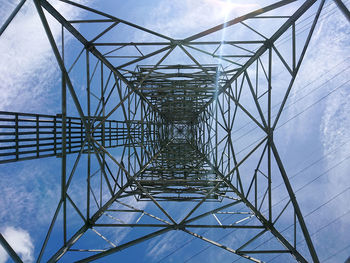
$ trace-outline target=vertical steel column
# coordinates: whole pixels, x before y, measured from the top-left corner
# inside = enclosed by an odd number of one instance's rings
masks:
[[[66,140],[67,138],[66,133],[67,129],[66,126],[67,106],[66,85],[66,81],[64,72],[62,71],[61,99],[62,121],[62,137],[61,170],[61,198],[63,202],[63,234],[64,244],[66,244],[67,237],[67,233],[66,220],[67,219],[66,212]],[[61,34],[62,48],[62,61],[64,64],[64,27],[62,26]]]
[[[37,115],[36,118],[35,122],[36,124],[36,156],[39,157],[39,148],[40,150],[39,146],[40,142],[39,131],[39,115]]]
[[[89,135],[87,143],[88,144],[87,173],[87,192],[86,217],[89,222],[90,216],[90,198],[91,178],[91,152],[90,154],[91,146],[91,140]],[[85,130],[86,134],[90,133],[91,122],[91,118],[90,97],[90,69],[89,52],[87,48],[86,50],[86,72],[87,90],[86,88],[87,96],[87,103],[88,123],[88,128],[90,128]]]
[[[268,147],[267,151],[268,165],[268,198],[269,222],[272,222],[272,195],[271,182],[272,178],[271,165],[271,145],[273,138],[273,130],[271,126],[271,106],[272,78],[272,47],[270,46],[268,50],[269,61],[268,80],[268,109],[268,125],[267,129],[268,135],[267,133],[268,138],[267,141]]]
[[[19,123],[18,113],[16,113],[15,116],[15,136],[16,152],[16,160],[20,159],[19,158],[19,125],[18,121]]]
[[[101,60],[100,62],[101,64],[101,80],[100,78],[101,84],[101,88],[100,88],[102,109],[102,116],[104,120],[105,118],[105,106],[103,80],[103,65],[104,65]],[[101,129],[101,144],[105,149],[105,122],[102,122]],[[106,163],[105,158],[105,154],[103,151],[101,154],[102,159],[101,166],[101,179],[103,174],[104,176],[105,174],[105,169]],[[105,177],[107,183],[107,176],[106,178]]]
[[[144,103],[142,99],[140,102],[141,111],[140,115],[141,114],[141,142],[143,146],[144,144]],[[142,149],[141,152],[141,163],[145,162],[144,161],[144,149]]]
[[[62,73],[62,180],[62,185],[61,202],[64,202],[64,247],[51,259],[54,261],[59,259],[78,239],[89,227],[91,227],[107,208],[109,206],[107,205],[102,206],[102,174],[105,174],[104,168],[108,169],[108,165],[105,162],[105,154],[109,157],[109,153],[104,149],[106,148],[105,141],[105,130],[106,126],[105,122],[108,117],[114,112],[114,110],[110,113],[105,116],[105,101],[104,94],[105,90],[104,88],[103,71],[104,63],[106,67],[110,69],[114,72],[110,67],[111,65],[102,58],[97,55],[97,58],[101,64],[101,95],[100,102],[102,102],[102,110],[99,115],[103,115],[102,120],[96,127],[92,127],[95,125],[92,123],[99,119],[93,115],[94,120],[92,121],[91,118],[90,106],[91,108],[90,93],[91,95],[90,87],[91,83],[90,78],[89,52],[93,55],[100,54],[92,47],[90,50],[90,43],[81,42],[85,45],[86,53],[87,89],[87,105],[88,117],[85,116],[79,107],[79,102],[75,96],[74,91],[69,76],[66,71],[64,63],[64,46],[63,27],[62,30],[62,52],[63,64],[59,57],[57,59],[60,65]],[[82,124],[84,124],[87,139],[88,143],[88,153],[87,198],[87,217],[89,221],[90,215],[90,197],[93,193],[90,187],[91,167],[91,154],[94,150],[97,158],[101,155],[103,160],[101,167],[101,175],[100,206],[99,213],[91,216],[91,222],[85,222],[85,225],[74,235],[67,241],[66,232],[66,199],[70,197],[67,195],[70,179],[68,179],[68,184],[66,181],[66,161],[67,147],[66,143],[69,142],[69,152],[70,152],[75,143],[73,139],[73,146],[70,142],[72,137],[76,131],[75,118],[69,118],[69,134],[67,134],[67,127],[66,104],[63,108],[63,93],[65,98],[65,104],[66,102],[66,91],[67,87],[72,94],[73,99],[76,105],[79,112]],[[128,151],[128,164],[127,171],[131,173],[133,167],[135,168],[137,164],[137,159],[141,169],[141,165],[143,162],[143,157],[145,160],[150,159],[149,155],[147,151],[143,152],[143,150],[147,150],[151,148],[155,155],[155,147],[159,147],[163,145],[157,145],[159,142],[153,142],[159,139],[159,131],[160,129],[159,124],[149,124],[153,121],[155,122],[160,122],[159,116],[155,114],[156,111],[150,113],[145,107],[145,113],[143,113],[143,106],[142,104],[143,100],[141,100],[141,123],[142,127],[141,136],[142,146],[144,141],[143,130],[143,125],[144,118],[150,122],[147,125],[153,126],[151,127],[149,136],[151,140],[150,145],[146,145],[144,148],[140,148],[141,156],[141,162],[138,158],[138,152],[135,147],[136,143],[132,137],[133,136],[137,137],[134,129],[130,135],[130,124],[134,128],[137,123],[131,122],[135,119],[137,108],[137,99],[135,95],[133,100],[131,96],[132,92],[127,92],[128,96],[124,96],[123,100],[121,95],[120,99],[124,110],[124,101],[128,100],[128,114],[125,114],[125,123],[122,124],[122,139],[125,140],[125,144],[123,152],[121,159],[125,161],[124,152]],[[273,41],[269,41],[265,51],[260,51],[263,53],[268,50],[269,54],[268,99],[267,103],[268,115],[268,123],[265,122],[264,125],[266,127],[267,139],[266,147],[268,148],[267,160],[268,172],[268,201],[269,215],[268,220],[262,219],[263,223],[268,229],[271,224],[273,229],[272,210],[271,182],[272,171],[272,167],[271,163],[274,156],[279,166],[282,165],[276,156],[278,153],[273,150],[272,147],[275,147],[273,140],[273,131],[275,127],[272,121],[271,111],[272,91],[271,80],[272,82],[272,51],[271,47],[273,46]],[[214,165],[208,165],[210,166],[214,166],[215,169],[220,166],[222,171],[225,171],[223,165],[224,161],[223,153],[221,157],[222,158],[218,158],[218,150],[219,146],[222,142],[221,137],[222,136],[218,137],[218,129],[222,129],[217,125],[220,125],[218,117],[218,107],[220,107],[221,113],[224,119],[225,111],[221,109],[221,105],[216,95],[213,100],[217,104],[213,105],[213,103],[207,113],[212,116],[207,117],[212,118],[216,121],[216,127],[207,130],[208,135],[207,136],[210,143],[204,142],[199,146],[208,148],[206,151],[208,156],[211,155],[213,160]],[[41,8],[40,3],[43,4],[46,0],[34,0],[35,4],[37,5],[38,11],[41,10],[39,13],[43,22],[45,29],[48,33],[51,44],[53,47],[56,57],[57,57],[56,47],[52,36],[48,27],[47,22]],[[237,189],[233,189],[234,188],[232,184],[231,179],[229,181],[227,177],[222,175],[226,173],[221,171],[219,177],[225,179],[230,183],[229,187],[232,188],[234,192],[239,192],[243,198],[243,200],[245,196],[242,185],[240,185],[240,192],[238,189],[238,180],[240,180],[238,169],[238,166],[237,169],[232,169],[237,171]],[[301,64],[296,65],[295,56],[295,21],[293,21],[293,81],[300,65]],[[94,140],[98,146],[98,138],[97,140],[92,137],[93,132],[91,132],[96,130],[96,134],[99,134],[98,128],[101,124],[101,145],[99,145],[99,149],[91,149],[91,146],[94,146]],[[284,241],[283,237],[276,231],[276,233],[273,233],[278,239],[282,240],[282,244],[287,244],[287,248],[293,253],[295,253],[297,260],[299,256],[293,249],[292,250],[293,246],[289,247],[287,241]],[[255,188],[256,186],[255,195],[255,206],[249,205],[248,204],[248,208],[250,208],[254,211],[259,211],[257,208],[257,176],[255,172]],[[230,151],[236,167],[237,163],[235,159],[235,153],[231,142],[228,148],[228,159],[230,160]],[[125,167],[123,161],[122,160],[120,164],[116,162],[119,166],[119,170],[126,172]],[[228,131],[231,132],[231,128],[233,127],[233,119],[232,122],[232,127],[229,120],[227,125],[225,124]],[[133,86],[128,84],[128,82],[125,82],[127,91],[129,90],[133,90]],[[235,74],[235,79],[231,78],[229,82],[235,81],[237,87],[237,79],[239,75]],[[117,197],[113,196],[108,202],[110,206]],[[282,177],[288,181],[287,175],[282,172],[283,167],[279,169],[281,169]],[[131,104],[134,100],[134,112],[131,112]],[[211,140],[215,135],[215,146],[212,145]],[[69,28],[66,24],[71,25],[66,21],[62,25],[66,26],[70,32]],[[249,67],[249,63],[252,64],[252,60],[248,60],[250,61],[243,67]],[[128,135],[125,135],[125,126],[127,126]],[[301,215],[297,210],[298,220]],[[63,117],[64,118],[65,126],[63,130]],[[281,107],[281,111],[284,105],[285,101],[284,101]],[[206,130],[205,131],[205,127],[202,132],[199,132],[204,134]],[[225,105],[223,96],[222,105]],[[294,200],[292,197],[291,199],[294,206]],[[313,251],[311,251],[311,254],[314,259]],[[279,117],[279,114],[276,119],[276,124]],[[230,121],[230,111],[228,114]],[[229,135],[228,140],[232,140]],[[127,189],[122,186],[122,190]],[[17,118],[17,127],[18,125],[18,116]],[[63,151],[63,144],[66,145],[65,146]],[[229,110],[230,108],[231,99],[229,105]],[[200,141],[205,139],[199,138]],[[303,50],[301,58],[304,54]],[[184,98],[183,104],[185,104],[185,100]],[[149,115],[147,119],[146,113]],[[203,118],[205,118],[205,114],[203,114]],[[214,115],[213,110],[216,110]],[[125,147],[129,148],[126,151]],[[117,249],[112,250],[117,252]],[[288,87],[288,94],[290,89]],[[111,122],[109,127],[111,129]],[[131,149],[131,145],[132,146],[134,150]],[[264,154],[263,152],[262,157],[263,159]],[[228,165],[230,165],[230,161],[229,160]],[[146,157],[143,156],[144,152]],[[306,2],[312,2],[311,0]],[[149,102],[146,99],[145,102]],[[214,130],[215,134],[212,134]],[[164,134],[162,131],[162,137]],[[301,256],[300,259],[304,259]],[[139,94],[135,92],[138,96]],[[115,110],[118,108],[116,106]],[[225,146],[223,151],[225,151]],[[133,158],[135,160],[130,160]],[[134,180],[136,178],[131,178]],[[248,197],[249,190],[247,194]],[[208,125],[208,122],[205,123]],[[83,149],[80,150],[83,152]],[[303,229],[302,222],[301,224]],[[258,93],[256,90],[256,94]],[[175,111],[177,110],[175,107]],[[146,135],[148,131],[147,129]],[[198,135],[196,132],[196,136]],[[291,192],[293,196],[293,192]],[[258,68],[258,62],[257,65]],[[108,85],[108,79],[107,82]],[[107,90],[107,84],[106,87]],[[147,144],[147,138],[146,141]],[[230,166],[229,167],[230,172]]]

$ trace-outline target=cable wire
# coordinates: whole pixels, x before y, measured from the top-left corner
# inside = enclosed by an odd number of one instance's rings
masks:
[[[281,127],[293,119],[297,117],[308,110],[313,106],[317,104],[324,99],[334,92],[339,88],[348,83],[350,81],[347,81],[335,89],[328,93],[320,99],[310,105],[301,112],[300,112],[276,128],[276,129]],[[158,263],[162,261],[175,253],[197,238],[193,238],[188,241],[173,251],[162,258],[156,263]],[[304,96],[295,101],[291,104],[286,105],[286,108],[292,106],[297,102],[304,98],[320,87],[317,88],[308,93]],[[204,249],[198,252],[189,258],[184,261],[184,263],[187,262],[194,257],[198,255],[204,251],[213,246],[209,246]],[[305,216],[306,217],[313,213],[338,196],[329,199],[327,202]],[[322,176],[319,176],[315,179],[314,179],[295,192],[296,192],[306,187],[316,180]],[[328,16],[325,16],[325,14],[329,14],[333,10],[337,8],[333,8],[327,13],[323,13],[323,17],[320,21],[330,16],[332,13]],[[301,89],[302,90],[316,81],[320,79],[316,78]],[[350,58],[348,57],[342,61],[332,68],[332,69],[337,67],[344,62]],[[302,174],[300,173],[308,168],[304,168],[292,177],[293,178],[297,176],[297,174]],[[238,130],[242,129],[244,127],[252,122],[252,120],[240,128]],[[339,194],[340,195],[346,191],[350,189],[349,187]],[[220,241],[228,235],[228,234],[218,240]],[[348,69],[343,69],[340,73],[344,73],[343,72]],[[328,79],[322,86],[329,81]],[[276,188],[281,185],[284,185],[280,183]],[[319,159],[320,160],[324,158],[324,156]],[[343,159],[338,165],[344,161]],[[350,158],[349,155],[346,159]],[[314,165],[313,162],[310,166]],[[298,33],[305,32],[302,31]],[[339,72],[338,73],[336,76],[338,76]],[[232,231],[229,234],[230,234],[234,231]],[[241,258],[237,259],[240,260]],[[335,78],[335,76],[332,77]]]
[[[347,211],[341,215],[332,220],[326,224],[319,228],[314,232],[311,234],[310,235],[310,236],[314,236],[331,225],[350,213],[350,210]],[[270,259],[269,262],[271,262],[277,258],[281,256],[281,254]],[[296,244],[298,245],[306,241],[304,239],[299,241]],[[322,262],[324,262],[323,260]]]

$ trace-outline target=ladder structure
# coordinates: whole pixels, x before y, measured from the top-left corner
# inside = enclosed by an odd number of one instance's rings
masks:
[[[62,110],[57,115],[35,114],[0,111],[0,163],[5,163],[56,156],[63,167],[57,176],[61,176],[61,197],[36,262],[74,261],[86,262],[105,258],[108,262],[118,252],[166,233],[179,231],[231,253],[233,258],[241,257],[243,261],[264,262],[272,255],[285,254],[297,262],[320,262],[292,186],[274,136],[324,5],[325,0],[282,0],[185,38],[175,39],[71,0],[59,0],[60,4],[69,5],[81,11],[87,19],[73,20],[59,12],[55,1],[33,0],[62,74]],[[283,192],[287,197],[280,206],[274,207],[274,181],[283,184]],[[116,244],[109,236],[113,229],[132,229],[131,235]],[[224,245],[215,239],[215,234],[234,230],[235,242]],[[241,140],[237,138],[241,125],[248,122],[255,125],[253,132]],[[50,26],[49,19],[62,27],[61,40],[55,39]],[[2,34],[25,1],[21,2],[1,29]],[[75,200],[73,184],[80,187],[80,196],[83,202]],[[337,0],[340,9],[347,15],[348,11],[342,2]],[[74,112],[68,110],[67,102],[74,104]],[[283,232],[283,225],[293,224],[287,232]],[[297,246],[298,240],[305,240],[305,246]],[[146,203],[140,210],[135,204]],[[53,233],[61,238],[53,241]],[[85,91],[78,90],[77,86],[84,86]],[[127,222],[121,218],[136,218]],[[266,242],[261,246],[255,246],[262,241]],[[140,36],[136,42],[135,35]]]

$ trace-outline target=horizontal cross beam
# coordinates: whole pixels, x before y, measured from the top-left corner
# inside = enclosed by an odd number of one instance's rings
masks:
[[[54,156],[60,157],[62,150],[62,115],[28,114],[30,113],[8,112],[0,111],[0,163],[4,163]],[[124,121],[106,120],[103,126],[99,126],[92,135],[97,141],[104,144],[105,148],[109,148],[130,145],[130,135],[133,141],[140,139],[142,135],[146,139],[148,137],[144,135],[148,132],[156,132],[156,130],[151,131],[145,127],[141,129],[142,126],[152,125],[156,123],[136,121]],[[67,154],[79,152],[83,146],[85,152],[89,152],[89,146],[85,143],[86,139],[86,130],[80,118],[78,117],[66,117],[66,150]],[[143,144],[148,144],[144,140]]]

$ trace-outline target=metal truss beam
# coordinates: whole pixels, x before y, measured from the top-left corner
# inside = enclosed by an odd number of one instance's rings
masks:
[[[223,180],[228,187],[230,187],[241,200],[254,214],[258,220],[262,223],[264,227],[270,231],[284,246],[291,252],[298,262],[302,262],[306,263],[307,261],[293,246],[293,245],[288,242],[283,235],[279,233],[279,232],[268,219],[267,220],[256,207],[252,204],[249,201],[232,183],[229,179],[227,175],[222,174],[217,167],[215,167],[207,157],[203,154],[202,154],[206,161],[211,167],[216,174]]]
[[[91,216],[91,218],[86,219],[86,221],[85,225],[80,228],[64,245],[56,254],[52,256],[50,260],[47,262],[55,262],[59,260],[68,250],[72,245],[76,243],[81,236],[90,228],[93,226],[93,225],[103,214],[124,192],[131,184],[131,180],[128,181],[128,182],[121,187],[110,199]],[[162,148],[161,150],[152,157],[138,172],[133,175],[130,175],[131,179],[133,178],[137,178],[149,165],[163,150]]]
[[[23,263],[23,261],[21,259],[9,244],[0,232],[0,243],[2,246],[10,256],[13,261],[17,263]]]
[[[63,216],[62,232],[63,241],[54,255],[49,255],[49,262],[58,262],[67,252],[87,251],[96,253],[77,262],[88,262],[102,258],[171,231],[181,231],[234,254],[254,262],[264,262],[250,254],[263,254],[290,253],[299,263],[308,261],[297,249],[294,235],[294,245],[282,233],[275,224],[288,208],[293,210],[295,232],[297,227],[297,220],[313,262],[318,263],[318,258],[286,171],[273,138],[274,131],[283,111],[325,1],[320,2],[298,58],[297,51],[295,25],[318,1],[304,0],[290,16],[265,16],[274,19],[282,19],[278,29],[267,37],[248,22],[259,19],[266,13],[288,5],[297,0],[283,0],[185,38],[175,39],[78,3],[67,0],[59,1],[99,16],[101,18],[81,20],[67,20],[48,0],[33,0],[62,73],[62,112],[57,115],[31,114],[15,112],[0,112],[0,163],[4,163],[53,156],[61,157],[61,196],[37,261],[41,262],[59,214]],[[210,229],[257,230],[253,235],[243,241],[235,248],[231,248],[188,229]],[[241,159],[233,138],[239,113],[253,123],[261,136],[242,150],[248,152]],[[98,41],[121,24],[161,39],[149,42]],[[86,199],[83,207],[74,201],[70,192],[72,182],[82,155],[86,153]],[[276,216],[272,211],[272,181],[274,160],[290,198],[283,208]],[[289,78],[276,114],[272,113],[273,89],[273,57],[279,61]],[[116,245],[100,231],[102,229],[118,228],[149,229],[148,233],[121,244]],[[86,104],[79,100],[70,73],[85,52]],[[240,25],[258,40],[225,40],[205,39],[205,37],[235,25]],[[113,247],[104,250],[72,248],[89,229]],[[84,46],[69,70],[65,63],[65,29]],[[270,233],[285,249],[252,250],[248,247],[266,233]],[[187,202],[194,205],[179,220],[175,220],[165,206],[170,202]],[[289,29],[292,34],[291,63],[283,56],[281,51],[275,44]],[[107,27],[95,34],[91,41],[73,24],[109,23]],[[52,33],[44,9],[62,26],[62,48],[61,53]],[[133,197],[138,201],[150,202],[160,216],[123,202],[126,197]],[[69,235],[68,204],[82,221],[80,228]],[[129,60],[114,64],[113,59],[124,57],[112,53],[125,47],[137,49],[137,55],[125,55]],[[253,156],[257,156],[256,169],[248,183],[243,167]],[[164,64],[176,48],[189,64]],[[67,116],[67,88],[80,117]],[[141,215],[136,222],[124,222],[113,215],[132,213]],[[0,37],[26,1],[22,0],[1,28]],[[217,54],[223,44],[245,53]],[[350,20],[349,11],[341,0],[334,0],[346,17]],[[71,171],[67,171],[67,157],[70,153],[76,155]],[[203,64],[199,54],[214,59],[213,64]],[[234,220],[228,223],[220,219],[220,214],[230,215]],[[250,95],[251,105],[246,105],[242,97]],[[264,84],[259,84],[259,74],[263,74]],[[101,76],[97,85],[93,81],[97,74]],[[103,214],[114,221],[102,221]],[[154,221],[139,221],[144,216]],[[142,48],[150,48],[148,53],[142,52]],[[205,205],[210,202],[214,205],[208,209]],[[204,223],[209,218],[216,223]],[[96,62],[95,68],[91,71],[92,62]],[[259,189],[264,194],[258,199]],[[208,52],[208,45],[215,50]],[[95,180],[98,173],[99,183]]]
[[[85,48],[95,56],[105,65],[121,80],[130,88],[131,88],[133,92],[137,94],[151,106],[156,113],[159,108],[154,107],[143,94],[138,91],[138,87],[136,87],[129,82],[107,59],[94,47],[92,43],[85,39],[66,19],[54,8],[45,0],[38,0],[45,9],[65,28],[84,45]],[[164,51],[168,51],[158,63],[159,64],[167,57],[174,48],[174,46],[172,45],[165,48]],[[100,124],[96,125],[96,129],[98,127],[114,112],[115,108],[101,120]],[[133,93],[129,93],[129,94],[123,98],[126,99]],[[67,1],[73,4],[75,4],[71,2]]]
[[[271,38],[267,39],[264,43],[250,58],[230,79],[230,80],[225,83],[219,90],[219,94],[230,88],[233,82],[238,79],[238,77],[242,75],[247,69],[250,66],[257,60],[267,51],[271,48],[274,43],[279,37],[285,33],[287,29],[291,27],[310,7],[314,5],[317,0],[308,0],[285,22],[273,35]],[[205,105],[203,110],[211,104],[215,99],[213,98]],[[220,26],[217,30],[223,29]]]
[[[14,112],[0,112],[0,163],[3,163],[54,156],[61,157],[63,150],[63,142],[67,143],[65,152],[68,154],[80,152],[83,146],[84,154],[89,152],[89,146],[84,142],[87,140],[85,128],[80,118],[76,117],[64,117],[60,114],[56,115],[34,114]],[[106,120],[103,126],[96,128],[92,135],[97,142],[104,143],[104,148],[112,148],[130,145],[129,141],[131,137],[135,141],[141,141],[141,136],[149,137],[152,132],[146,126],[152,125],[156,126],[156,123],[137,121],[122,121]],[[62,136],[64,130],[65,134],[66,140]],[[145,144],[150,144],[151,142],[144,141]],[[66,128],[64,128],[64,120],[65,118]],[[95,123],[99,121],[99,119],[95,119]],[[91,127],[94,127],[94,123],[91,123]],[[85,119],[89,119],[86,115]],[[142,129],[145,132],[141,133]]]
[[[343,2],[344,1],[338,0],[334,0],[334,1],[337,5],[341,11],[350,23],[350,12]]]
[[[1,36],[8,26],[12,21],[20,10],[22,6],[23,6],[26,1],[27,0],[21,0],[21,2],[17,4],[16,8],[15,8],[11,14],[2,26],[1,25],[0,32],[0,38]]]

